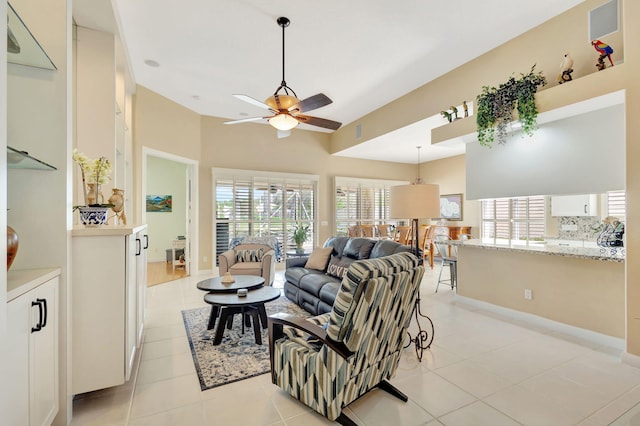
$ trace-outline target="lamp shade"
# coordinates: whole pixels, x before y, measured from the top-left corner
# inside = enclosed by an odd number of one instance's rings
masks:
[[[284,131],[292,129],[299,124],[298,120],[297,120],[290,115],[286,113],[281,113],[273,117],[268,120],[270,124],[276,129]]]
[[[439,185],[433,184],[414,184],[410,185],[402,185],[390,187],[390,218],[395,219],[434,218],[440,217],[440,202]]]

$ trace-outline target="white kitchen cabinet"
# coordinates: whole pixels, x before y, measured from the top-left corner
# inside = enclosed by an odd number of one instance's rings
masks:
[[[146,225],[136,227],[122,226],[88,227],[78,226],[73,228],[72,259],[72,295],[73,377],[72,393],[78,394],[123,384],[130,379],[136,352],[140,346],[144,320],[144,287],[146,283],[146,264]]]
[[[551,197],[551,216],[597,216],[598,212],[597,194],[584,194],[582,195],[554,196]]]
[[[58,388],[58,338],[59,316],[58,307],[59,269],[40,269],[36,270],[11,271],[8,274],[7,335],[9,377],[2,379],[11,385],[11,391],[7,393],[8,399],[8,417],[2,420],[2,424],[20,426],[28,425],[32,426],[51,425],[59,409]]]

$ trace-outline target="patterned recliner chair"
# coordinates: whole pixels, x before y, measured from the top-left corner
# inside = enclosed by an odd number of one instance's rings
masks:
[[[395,375],[424,270],[424,266],[419,266],[417,257],[410,253],[399,253],[386,257],[356,261],[352,263],[343,279],[331,312],[307,319],[301,319],[284,313],[280,313],[269,317],[269,330],[272,382],[311,408],[331,420],[335,420],[344,425],[355,425],[342,411],[343,408],[373,388],[378,387],[407,402],[407,397],[386,381]]]

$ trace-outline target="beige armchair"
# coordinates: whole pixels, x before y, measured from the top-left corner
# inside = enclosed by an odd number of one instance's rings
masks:
[[[262,276],[265,280],[265,285],[272,286],[275,275],[275,252],[270,246],[261,244],[239,244],[233,249],[220,254],[219,259],[219,275],[222,276],[228,272],[232,275],[249,275]],[[259,253],[259,249],[263,249],[260,257]],[[245,256],[244,260],[240,259]],[[253,259],[248,258],[253,257]]]

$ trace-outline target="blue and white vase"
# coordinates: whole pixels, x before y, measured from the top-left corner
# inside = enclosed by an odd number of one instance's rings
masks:
[[[79,207],[80,219],[81,224],[86,225],[102,225],[106,224],[107,219],[108,207]]]

